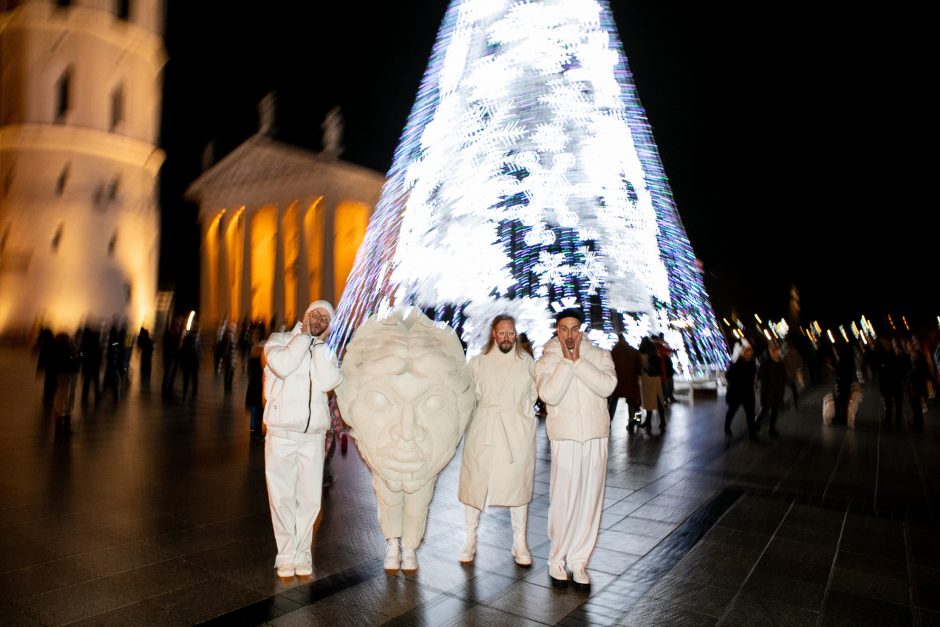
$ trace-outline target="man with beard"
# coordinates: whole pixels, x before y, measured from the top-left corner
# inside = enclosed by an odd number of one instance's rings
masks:
[[[512,556],[519,566],[531,566],[532,560],[527,546],[526,531],[528,504],[532,500],[535,462],[535,428],[534,405],[537,399],[534,378],[534,361],[517,340],[515,321],[510,315],[497,315],[492,322],[490,338],[482,353],[471,360],[469,365],[475,388],[477,408],[465,434],[458,497],[465,505],[466,542],[459,556],[459,562],[468,563],[473,561],[476,549],[476,535],[480,514],[485,505],[510,507],[513,534]]]
[[[600,523],[605,485],[610,420],[607,402],[617,383],[615,367],[610,353],[582,340],[583,313],[578,309],[566,309],[556,315],[557,338],[549,341],[535,367],[537,391],[548,407],[546,427],[551,444],[551,473],[548,536],[552,543],[548,561],[550,582],[555,587],[566,587],[568,582],[566,563],[572,572],[573,587],[587,590],[590,586],[587,564],[595,545]]]
[[[275,565],[279,577],[308,576],[312,574],[311,546],[314,523],[320,511],[325,444],[324,435],[331,422],[326,393],[339,385],[343,377],[325,340],[334,311],[330,303],[320,300],[310,304],[303,317],[290,332],[271,334],[264,346],[266,361],[264,372],[264,390],[267,403],[264,410],[264,421],[267,427],[265,451],[265,472],[275,537],[278,549]]]

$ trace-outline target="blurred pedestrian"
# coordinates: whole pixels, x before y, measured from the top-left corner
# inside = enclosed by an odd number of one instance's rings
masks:
[[[611,421],[615,414],[619,399],[625,399],[628,407],[628,413],[626,427],[631,433],[635,427],[634,417],[639,411],[642,401],[640,385],[640,377],[643,367],[643,360],[639,351],[627,342],[624,335],[619,333],[617,342],[611,350],[617,376],[617,384],[612,395],[608,398],[608,408]]]
[[[732,358],[732,362],[726,373],[727,387],[726,400],[728,407],[725,419],[724,429],[726,436],[732,436],[731,423],[734,416],[738,409],[743,407],[749,436],[752,441],[757,441],[755,418],[755,392],[756,366],[754,362],[754,352],[749,342],[742,340],[735,348]]]
[[[185,333],[179,352],[179,363],[182,376],[182,399],[185,403],[191,386],[192,393],[189,401],[194,402],[198,392],[199,358],[199,334],[197,328],[192,328]]]
[[[147,328],[141,327],[137,340],[137,344],[140,354],[140,367],[141,383],[148,386],[150,381],[152,368],[152,359],[154,344]]]
[[[109,330],[105,351],[105,369],[103,385],[103,392],[111,391],[113,395],[113,399],[116,404],[119,401],[122,389],[122,375],[124,359],[123,356],[123,347],[117,326],[113,324]]]
[[[879,339],[880,346],[876,351],[874,356],[880,391],[882,398],[884,414],[883,424],[886,430],[892,430],[892,422],[897,429],[901,429],[903,411],[902,398],[902,369],[901,358],[898,354],[891,338],[883,334]]]
[[[258,342],[251,349],[247,367],[247,375],[248,379],[246,395],[246,408],[249,412],[250,420],[250,437],[254,442],[263,440],[262,424],[263,400],[263,343]]]
[[[642,360],[642,365],[640,382],[641,388],[641,402],[646,414],[642,427],[649,432],[652,428],[652,411],[657,411],[659,415],[659,427],[661,431],[666,429],[665,404],[665,398],[663,388],[662,366],[657,348],[653,340],[647,337],[641,341],[639,348]]]
[[[163,360],[163,370],[162,393],[165,398],[172,398],[174,393],[175,381],[178,366],[179,350],[182,338],[182,330],[183,326],[181,318],[177,317],[167,327],[164,332],[162,348]]]
[[[47,368],[51,368],[56,374],[56,387],[54,396],[53,411],[54,418],[60,422],[67,421],[70,417],[74,400],[76,384],[81,362],[78,351],[69,335],[65,333],[58,333],[54,339],[54,345]]]
[[[43,395],[43,401],[47,405],[53,402],[57,384],[57,374],[54,368],[49,367],[55,352],[55,337],[51,330],[47,327],[43,326],[40,330],[37,341],[36,350],[38,354],[37,367],[37,376],[41,373],[44,375]]]
[[[776,342],[770,342],[768,346],[768,352],[761,360],[758,377],[760,382],[761,408],[755,422],[755,430],[759,431],[762,420],[769,412],[769,434],[771,438],[777,438],[776,424],[778,413],[782,407],[787,378],[787,374],[780,348]]]
[[[837,424],[848,424],[848,411],[852,388],[857,376],[854,350],[851,344],[843,343],[836,350],[834,397],[836,412],[834,420]]]
[[[95,403],[99,403],[100,387],[100,375],[102,354],[101,335],[99,329],[89,322],[82,329],[80,344],[82,379],[82,386],[81,401],[83,405],[89,400],[89,389],[93,390]]]
[[[783,358],[784,365],[786,370],[787,381],[792,394],[793,408],[798,410],[798,393],[802,375],[802,367],[803,363],[798,349],[796,343],[792,341],[787,341],[786,348]]]

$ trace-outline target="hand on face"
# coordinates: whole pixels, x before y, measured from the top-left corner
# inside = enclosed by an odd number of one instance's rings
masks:
[[[580,345],[583,334],[580,329],[580,321],[575,318],[564,318],[558,322],[556,327],[559,340],[564,358],[576,361],[580,356]]]
[[[306,313],[302,322],[301,331],[312,335],[318,337],[322,336],[327,330],[330,320],[328,314],[320,308],[316,308]]]

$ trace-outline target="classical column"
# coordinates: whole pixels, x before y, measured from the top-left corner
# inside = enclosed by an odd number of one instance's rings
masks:
[[[200,271],[200,319],[210,319],[214,317],[216,309],[214,301],[214,287],[212,279],[217,262],[216,249],[211,245],[210,236],[211,230],[215,220],[215,214],[204,214],[201,223],[201,239],[200,243],[202,251],[200,257],[201,264]]]
[[[298,202],[296,209],[297,230],[299,239],[298,246],[298,255],[296,263],[296,278],[297,282],[295,311],[299,312],[298,317],[305,311],[308,304],[315,298],[319,298],[319,296],[309,294],[309,264],[306,238],[305,219],[309,206]]]
[[[279,324],[290,324],[284,319],[285,311],[285,278],[284,245],[282,241],[284,234],[284,230],[282,227],[282,222],[284,211],[282,207],[278,205],[277,209],[275,243],[275,256],[273,286],[273,301],[272,312]],[[272,333],[278,329],[271,328]]]
[[[324,210],[324,223],[321,268],[321,286],[322,298],[329,300],[333,305],[337,306],[336,299],[338,295],[334,294],[335,286],[334,276],[335,226],[335,213],[340,200],[332,197],[328,197],[323,200]]]
[[[251,262],[252,258],[251,243],[251,233],[252,211],[246,207],[242,212],[240,217],[242,233],[241,270],[239,293],[239,316],[251,318]]]
[[[232,218],[232,212],[226,211],[220,217],[218,221],[217,244],[217,291],[216,302],[218,307],[214,323],[219,325],[226,316],[230,317],[231,294],[231,285],[229,277],[229,266],[230,252],[227,243],[227,230]]]

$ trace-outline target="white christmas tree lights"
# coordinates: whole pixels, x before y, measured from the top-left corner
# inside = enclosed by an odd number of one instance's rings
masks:
[[[652,329],[668,332],[688,373],[725,364],[726,354],[692,251],[680,221],[643,111],[640,105],[606,3],[596,0],[454,0],[447,11],[427,70],[339,307],[332,343],[340,348],[365,316],[405,304],[420,307],[457,327],[473,353],[487,340],[489,319],[500,313],[510,313],[538,348],[552,336],[552,302],[578,302],[593,330],[610,333],[615,315],[627,314]]]

